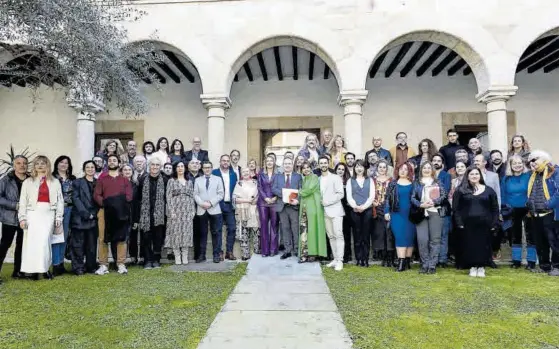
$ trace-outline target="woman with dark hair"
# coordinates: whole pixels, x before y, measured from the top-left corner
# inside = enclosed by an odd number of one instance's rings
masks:
[[[184,146],[181,140],[177,139],[175,139],[171,144],[169,157],[172,164],[174,164],[180,161],[184,161]]]
[[[341,177],[343,182],[344,190],[344,197],[342,200],[342,205],[344,209],[345,214],[343,218],[343,224],[344,246],[344,257],[343,262],[346,263],[350,262],[352,260],[352,256],[351,239],[352,229],[351,208],[347,201],[347,193],[346,186],[350,176],[346,163],[338,163],[334,168],[334,173]]]
[[[509,149],[508,158],[514,155],[519,155],[523,160],[525,164],[527,164],[531,149],[530,148],[529,144],[523,135],[516,134],[512,137]]]
[[[387,161],[383,159],[378,161],[377,172],[374,179],[375,191],[375,199],[373,202],[373,218],[372,241],[373,254],[377,256],[377,258],[382,259],[382,266],[391,267],[393,266],[394,258],[394,236],[390,229],[389,230],[385,218],[385,201],[387,189],[392,179],[388,174],[389,165]]]
[[[454,195],[453,202],[453,207],[456,224],[459,230],[461,265],[465,268],[470,268],[470,276],[475,277],[485,277],[485,271],[484,267],[490,265],[492,254],[492,241],[493,233],[497,226],[499,218],[499,208],[497,195],[493,189],[486,185],[481,172],[478,168],[469,168],[466,173],[463,181]]]
[[[34,161],[33,169],[30,177],[25,180],[22,185],[18,213],[19,226],[24,230],[24,237],[22,249],[22,256],[21,273],[33,274],[35,281],[42,275],[49,280],[54,276],[49,272],[51,262],[51,242],[53,235],[60,235],[59,229],[62,224],[64,209],[64,203],[60,181],[54,178],[51,174],[52,169],[50,160],[44,156],[37,156]]]
[[[145,157],[146,161],[147,164],[151,158],[154,154],[155,150],[155,146],[153,142],[149,141],[147,141],[143,143],[142,150],[143,156]]]
[[[438,151],[437,148],[432,140],[426,138],[420,141],[418,145],[418,155],[413,157],[408,161],[411,161],[414,167],[415,172],[414,173],[416,178],[420,176],[419,167],[425,162],[430,162],[435,154],[436,155]]]
[[[305,161],[305,157],[301,155],[299,155],[295,158],[294,167],[294,172],[299,173],[297,174],[302,174],[302,166]]]
[[[166,137],[163,137],[159,138],[156,144],[156,150],[153,154],[153,156],[155,156],[159,158],[161,162],[162,166],[162,170],[163,169],[163,165],[170,162],[169,151],[169,142],[167,138]]]
[[[314,174],[311,165],[310,161],[305,161],[302,167],[303,179],[302,187],[299,191],[300,200],[299,221],[300,228],[299,249],[299,262],[315,261],[315,257],[327,257],[326,231],[325,226],[324,211],[320,190],[320,182],[318,176]]]
[[[278,198],[272,192],[272,186],[276,173],[275,156],[269,155],[265,158],[264,167],[257,177],[258,187],[258,195],[257,206],[259,215],[261,238],[261,252],[263,257],[274,256],[278,253],[278,246],[279,242],[278,237],[278,216],[274,206]]]
[[[72,195],[73,201],[71,224],[72,230],[72,237],[71,241],[72,253],[72,271],[78,276],[87,273],[94,273],[97,268],[97,263],[96,259],[97,253],[97,245],[98,233],[97,216],[99,208],[94,201],[93,196],[96,180],[94,177],[96,168],[94,162],[90,160],[83,163],[82,169],[84,173],[84,177],[77,179],[72,183],[73,189]]]
[[[188,264],[188,254],[189,248],[193,246],[193,222],[196,211],[196,207],[193,194],[194,188],[193,183],[189,181],[186,175],[187,167],[183,161],[179,161],[173,165],[173,172],[172,177],[168,182],[166,190],[167,216],[167,220],[165,242],[164,247],[172,249],[175,256],[175,264]]]
[[[68,156],[62,155],[57,158],[54,164],[54,169],[52,176],[60,181],[63,195],[64,203],[63,229],[64,233],[64,242],[58,243],[54,243],[52,246],[52,252],[53,274],[58,275],[64,274],[66,271],[64,267],[64,259],[70,228],[70,222],[73,203],[72,196],[72,182],[76,179],[74,175],[71,160]]]
[[[365,171],[365,165],[363,160],[356,160],[354,170],[354,177],[349,180],[346,187],[347,201],[352,210],[351,215],[353,226],[354,248],[357,264],[361,266],[369,266],[370,239],[372,226],[372,207],[375,197],[375,187],[372,179],[366,176]]]
[[[407,162],[396,168],[395,180],[390,182],[386,191],[385,206],[384,210],[385,214],[385,219],[389,224],[395,239],[395,244],[398,260],[397,272],[402,272],[411,268],[411,258],[413,253],[415,236],[415,227],[409,218],[411,207],[411,202],[413,175],[413,166]]]
[[[431,162],[424,162],[419,169],[420,176],[416,180],[413,185],[411,201],[412,205],[412,215],[410,218],[416,226],[419,252],[422,263],[421,274],[435,274],[440,251],[443,219],[446,215],[445,203],[448,195],[442,184],[436,178],[436,172]]]

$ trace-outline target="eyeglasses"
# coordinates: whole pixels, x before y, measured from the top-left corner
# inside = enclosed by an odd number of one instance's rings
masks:
[[[538,158],[534,158],[530,160],[529,163],[534,163],[538,161],[540,159]]]

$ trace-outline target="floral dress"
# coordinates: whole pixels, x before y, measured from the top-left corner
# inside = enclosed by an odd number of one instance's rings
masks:
[[[182,183],[177,179],[169,179],[166,192],[167,210],[167,222],[165,242],[165,247],[174,249],[192,247],[193,245],[193,220],[196,213],[196,208],[193,196],[193,185],[191,181],[186,181]]]
[[[251,200],[251,203],[238,203],[235,210],[236,214],[237,230],[238,238],[240,242],[241,254],[242,259],[245,260],[249,259],[251,255],[250,248],[250,243],[252,239],[253,251],[256,254],[260,254],[260,237],[259,220],[256,203],[258,196],[258,192],[257,181],[253,179],[249,181],[239,181],[234,189],[233,196],[236,198],[244,200]]]

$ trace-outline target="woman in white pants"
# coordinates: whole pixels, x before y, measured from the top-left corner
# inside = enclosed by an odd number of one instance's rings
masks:
[[[52,279],[52,274],[48,271],[51,264],[51,241],[61,242],[52,235],[56,232],[59,236],[63,229],[54,229],[60,227],[63,219],[64,204],[61,186],[59,181],[51,176],[52,169],[50,161],[46,156],[38,156],[34,162],[34,166],[31,176],[23,182],[21,192],[18,215],[21,228],[25,230],[22,252],[22,259],[21,272],[32,274],[37,281],[41,275],[48,279]]]

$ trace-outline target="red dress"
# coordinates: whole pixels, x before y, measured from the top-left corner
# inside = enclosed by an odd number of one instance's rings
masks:
[[[39,188],[38,198],[38,202],[49,203],[50,203],[50,200],[49,189],[45,178],[42,178],[41,181]]]

